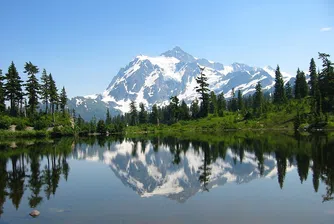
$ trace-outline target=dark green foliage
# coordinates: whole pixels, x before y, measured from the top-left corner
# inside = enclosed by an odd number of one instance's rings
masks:
[[[110,113],[109,108],[107,108],[106,117],[105,123],[108,128],[112,123],[112,119]]]
[[[144,124],[147,123],[148,118],[147,111],[145,109],[145,105],[142,103],[140,103],[139,106],[140,109],[139,114],[139,122],[140,124]]]
[[[107,130],[105,124],[104,119],[103,121],[102,119],[98,121],[97,125],[96,132],[103,134],[106,133]]]
[[[45,69],[44,68],[42,73],[41,80],[41,97],[43,100],[44,105],[45,103],[45,113],[48,113],[48,108],[50,97],[50,84],[49,77]]]
[[[228,107],[230,111],[235,112],[238,110],[238,104],[237,100],[235,96],[235,91],[233,87],[232,89],[232,97],[229,102]]]
[[[130,125],[132,125],[133,126],[138,124],[138,115],[136,106],[135,101],[132,100],[130,104]]]
[[[284,87],[284,83],[282,75],[280,71],[280,66],[279,68],[278,64],[275,73],[275,80],[274,91],[274,95],[273,100],[274,104],[281,104],[285,102],[286,100],[285,92]]]
[[[318,83],[318,75],[316,71],[316,65],[314,60],[312,57],[310,64],[309,70],[310,76],[310,82],[309,80],[310,88],[310,95],[314,97],[319,88]]]
[[[238,90],[238,108],[241,112],[244,108],[244,105],[243,98],[241,90]]]
[[[28,100],[28,106],[27,104],[28,110],[28,114],[31,116],[33,116],[36,111],[38,106],[38,102],[39,96],[38,96],[40,89],[39,83],[37,77],[36,79],[36,75],[39,71],[38,67],[34,65],[30,62],[27,62],[24,67],[25,71],[23,72],[28,74],[28,79],[26,85],[25,83]]]
[[[16,68],[14,62],[12,62],[8,69],[8,71],[5,76],[6,82],[4,87],[5,89],[5,95],[6,99],[10,101],[10,113],[13,117],[18,115],[20,103],[22,103],[23,96],[22,87],[22,82],[21,78],[18,73]]]
[[[289,82],[287,82],[287,84],[285,86],[285,94],[287,99],[290,100],[293,98],[292,90],[291,86]]]
[[[184,102],[186,101],[182,101],[180,106],[179,109],[179,119],[182,120],[189,120],[190,118],[189,108],[188,107],[186,103]]]
[[[262,114],[263,110],[263,96],[261,82],[259,81],[256,86],[256,91],[254,95],[253,108],[254,113],[256,116],[260,116]]]
[[[51,73],[49,75],[48,81],[49,79],[49,89],[50,105],[51,112],[53,115],[55,111],[55,107],[58,103],[59,98],[58,95],[58,90],[57,88],[54,80]]]
[[[296,78],[295,85],[295,97],[296,99],[300,99],[305,98],[308,94],[308,89],[309,89],[308,85],[306,81],[305,73],[300,71],[298,67]]]
[[[174,96],[170,98],[171,102],[170,103],[171,117],[172,123],[174,123],[178,121],[179,115],[179,100],[177,96]]]
[[[62,112],[65,113],[65,109],[67,102],[67,96],[66,92],[65,87],[63,87],[60,94],[59,98],[59,102],[60,106]]]
[[[198,118],[199,110],[198,100],[196,98],[191,104],[190,110],[191,114],[191,117],[194,119]]]
[[[221,118],[224,114],[225,109],[226,111],[226,101],[224,95],[224,93],[222,92],[218,95],[217,102],[218,114]]]
[[[0,129],[4,129],[7,130],[10,126],[12,123],[12,119],[8,116],[1,116],[0,114]]]
[[[5,112],[6,107],[5,106],[5,94],[4,83],[5,77],[3,77],[1,68],[0,71],[0,114]]]
[[[333,64],[329,59],[330,55],[328,54],[323,53],[319,53],[319,59],[321,59],[323,64],[322,65],[322,69],[319,75],[319,87],[321,96],[322,104],[322,109],[326,112],[332,112],[334,109],[334,69]]]
[[[215,93],[213,92],[215,91],[211,91],[210,94],[210,100],[209,109],[209,113],[216,115],[218,114],[217,98]]]
[[[150,123],[155,124],[159,124],[159,113],[158,108],[156,104],[155,103],[152,107],[152,112],[151,112],[149,117]]]
[[[196,76],[196,81],[198,85],[195,89],[196,89],[196,92],[200,94],[200,98],[201,102],[199,114],[200,117],[205,117],[208,115],[209,109],[209,96],[208,91],[209,93],[209,87],[208,89],[209,84],[207,82],[208,79],[204,73],[204,67],[200,67],[200,74],[197,78]]]

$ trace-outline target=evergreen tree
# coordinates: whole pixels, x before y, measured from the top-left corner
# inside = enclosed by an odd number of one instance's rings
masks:
[[[10,101],[10,114],[15,117],[18,113],[19,109],[19,105],[21,102],[23,98],[22,87],[22,81],[19,75],[15,66],[14,62],[12,62],[8,69],[8,73],[6,73],[5,78],[7,82],[6,82],[4,86],[5,90],[5,95],[6,99]]]
[[[280,68],[277,64],[277,68],[275,72],[275,77],[274,94],[273,103],[276,104],[281,104],[285,102],[286,100],[285,92],[284,87],[284,83],[282,75],[280,71]]]
[[[50,84],[49,77],[45,69],[44,68],[42,73],[41,80],[41,97],[43,100],[44,105],[45,103],[45,113],[48,113],[48,108],[50,96]]]
[[[190,118],[189,109],[187,105],[183,99],[182,101],[179,109],[180,115],[179,114],[180,120],[189,120]]]
[[[315,97],[317,91],[319,87],[318,84],[318,75],[316,69],[316,65],[314,60],[312,57],[310,64],[309,70],[310,74],[310,79],[309,83],[311,88],[310,89],[310,95],[314,97]]]
[[[241,112],[244,108],[243,99],[241,90],[238,90],[238,108]]]
[[[60,107],[62,112],[65,113],[65,109],[67,102],[67,96],[66,92],[65,87],[63,87],[60,94],[59,99],[60,97],[60,101],[59,104],[60,102]]]
[[[191,113],[191,117],[194,119],[198,118],[199,111],[199,107],[197,98],[193,101],[192,101],[190,109]]]
[[[221,118],[224,114],[225,109],[226,111],[226,101],[224,95],[224,93],[222,92],[218,95],[217,102],[218,114]]]
[[[5,112],[6,108],[5,103],[5,93],[4,84],[3,82],[5,78],[4,78],[2,74],[2,70],[0,68],[0,114],[4,112]]]
[[[256,115],[259,116],[262,114],[263,108],[263,95],[261,82],[259,81],[256,86],[255,88],[256,90],[254,94],[253,109]]]
[[[174,96],[170,98],[171,102],[170,103],[171,113],[172,119],[172,123],[174,123],[178,121],[179,115],[179,100],[177,96]]]
[[[102,134],[106,133],[107,130],[106,127],[104,120],[103,121],[102,119],[98,121],[96,129],[97,132]]]
[[[54,81],[52,76],[50,72],[49,77],[49,88],[50,86],[49,90],[50,104],[51,113],[54,114],[55,110],[55,107],[58,102],[58,91],[56,86],[55,81]]]
[[[308,95],[309,89],[306,79],[305,74],[304,72],[300,72],[300,94],[301,98],[305,98]]]
[[[109,108],[107,108],[106,115],[106,119],[105,123],[108,128],[112,123],[112,119],[110,113]]]
[[[287,99],[289,100],[293,98],[292,90],[291,86],[289,82],[287,82],[287,84],[285,86],[285,94]]]
[[[210,102],[209,109],[209,113],[216,115],[217,115],[218,111],[216,110],[218,109],[217,106],[217,98],[215,93],[213,92],[215,91],[211,91],[210,94]]]
[[[238,110],[238,104],[237,100],[235,96],[235,91],[233,87],[232,89],[232,97],[230,101],[229,102],[229,110],[235,112]]]
[[[330,55],[325,53],[319,53],[319,59],[321,59],[323,64],[322,66],[322,70],[319,76],[319,87],[322,99],[322,105],[323,103],[322,109],[327,112],[333,111],[334,103],[334,70],[332,62],[329,59]]]
[[[136,106],[135,101],[132,100],[130,103],[130,125],[133,126],[137,125],[138,121],[138,115]]]
[[[201,105],[199,114],[201,118],[202,117],[206,117],[208,115],[209,107],[209,93],[208,95],[209,90],[208,88],[209,84],[207,82],[208,79],[204,73],[204,67],[200,67],[200,74],[196,79],[196,81],[198,85],[196,88],[195,86],[196,92],[200,94]]]
[[[38,102],[39,96],[38,97],[40,87],[39,84],[38,80],[36,77],[36,75],[39,71],[38,67],[34,65],[30,62],[26,62],[25,66],[24,67],[25,71],[23,72],[28,74],[28,79],[26,84],[25,84],[28,97],[28,106],[27,106],[29,114],[31,115],[35,114],[36,110],[38,106]]]
[[[156,104],[155,103],[152,107],[152,112],[150,114],[150,123],[155,124],[159,124],[159,115],[158,108]]]
[[[296,99],[300,99],[301,97],[301,81],[300,72],[299,68],[298,68],[295,81],[295,85],[294,94]]]
[[[139,122],[140,124],[144,124],[147,123],[147,111],[145,109],[145,105],[142,103],[140,103],[139,106],[140,109],[139,114]]]

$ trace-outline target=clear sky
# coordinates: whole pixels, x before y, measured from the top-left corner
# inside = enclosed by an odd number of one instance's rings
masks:
[[[297,67],[307,69],[311,57],[317,58],[317,51],[333,54],[332,60],[334,61],[334,0],[215,0],[137,0],[56,0],[52,1],[40,0],[2,0],[0,6],[0,67],[6,72],[11,60],[15,62],[19,71],[22,72],[24,63],[30,61],[52,73],[60,89],[65,84],[69,97],[103,92],[120,68],[125,66],[138,54],[155,56],[176,46],[195,56],[227,64],[238,62],[256,66],[269,65],[275,67],[278,63],[283,71],[295,73]]]

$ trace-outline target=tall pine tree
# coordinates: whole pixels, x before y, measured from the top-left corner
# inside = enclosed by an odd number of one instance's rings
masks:
[[[258,82],[255,88],[256,90],[254,94],[253,109],[256,116],[260,116],[262,114],[263,110],[263,94],[262,89],[261,82]]]
[[[275,79],[274,92],[274,96],[273,100],[274,104],[281,104],[285,102],[286,100],[285,92],[284,87],[284,83],[282,75],[280,71],[280,68],[278,64],[275,73]]]
[[[292,89],[290,83],[291,82],[287,82],[287,84],[285,86],[285,94],[287,99],[289,100],[293,98]]]
[[[6,107],[5,106],[5,95],[4,82],[3,82],[5,79],[2,74],[2,70],[0,68],[0,114],[5,112]]]
[[[201,118],[202,117],[206,117],[208,115],[209,109],[209,96],[208,91],[209,93],[209,87],[208,89],[209,84],[207,82],[208,79],[204,73],[204,71],[205,67],[199,67],[200,69],[200,74],[197,78],[196,76],[196,81],[198,85],[196,88],[195,86],[196,92],[200,94],[201,105],[199,114]]]
[[[5,88],[5,95],[6,99],[10,101],[10,114],[13,116],[17,116],[19,111],[19,106],[22,101],[23,97],[22,86],[22,81],[16,68],[14,62],[12,62],[8,69],[8,71],[5,76],[6,81],[7,81],[4,86]]]
[[[322,99],[322,105],[323,103],[322,109],[327,112],[333,111],[334,109],[334,70],[332,62],[329,59],[330,55],[325,53],[319,53],[319,59],[321,59],[323,64],[322,65],[322,70],[319,76],[319,87]]]
[[[41,92],[40,90],[42,100],[45,105],[45,113],[48,113],[49,102],[50,96],[50,84],[49,77],[45,69],[44,68],[42,73],[41,80]]]
[[[39,96],[38,96],[40,88],[38,80],[36,77],[36,75],[39,71],[38,67],[34,65],[30,62],[26,62],[25,66],[24,67],[25,71],[23,72],[28,74],[28,79],[25,85],[28,98],[28,103],[27,108],[28,106],[28,112],[30,116],[31,116],[36,113],[36,111],[38,107],[38,102]]]
[[[155,103],[152,107],[152,112],[150,114],[150,123],[155,124],[159,124],[159,115],[158,108],[156,104]]]
[[[49,75],[49,90],[50,96],[49,94],[50,100],[50,109],[52,114],[54,114],[55,110],[56,103],[57,105],[58,103],[58,92],[55,81],[54,81],[51,72]]]
[[[63,113],[64,115],[65,113],[65,109],[67,102],[67,94],[65,88],[66,87],[63,87],[60,94],[59,98],[59,102],[61,110]]]
[[[142,103],[140,103],[139,106],[140,109],[139,114],[139,122],[140,124],[144,124],[147,123],[147,111],[145,109],[145,105]]]
[[[222,117],[224,114],[225,109],[226,111],[226,101],[224,96],[224,92],[221,92],[218,96],[217,100],[218,116]]]
[[[135,101],[132,100],[130,103],[130,125],[133,126],[137,125],[138,121],[138,114],[136,105]]]
[[[312,57],[310,64],[309,71],[310,75],[310,79],[309,83],[311,88],[310,89],[310,95],[314,97],[315,97],[316,93],[317,92],[319,87],[318,84],[318,75],[316,69],[316,65],[314,60]]]

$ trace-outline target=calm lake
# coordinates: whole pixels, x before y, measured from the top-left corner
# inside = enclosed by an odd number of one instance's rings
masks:
[[[227,133],[219,136],[209,135],[188,136],[180,138],[164,136],[141,136],[132,138],[120,137],[74,139],[64,138],[51,141],[29,140],[0,140],[0,223],[226,223],[334,223],[334,138],[333,133],[305,136],[296,136],[283,133]],[[28,215],[35,208],[41,212],[39,217],[33,218]]]

